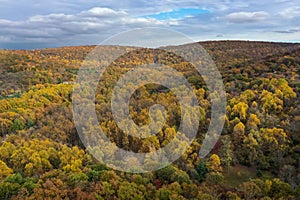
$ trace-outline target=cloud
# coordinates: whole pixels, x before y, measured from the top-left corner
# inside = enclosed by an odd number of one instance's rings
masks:
[[[81,41],[84,37],[87,45],[92,41],[94,44],[99,42],[110,34],[117,33],[116,29],[123,30],[127,27],[133,27],[131,28],[157,25],[161,25],[175,23],[174,21],[164,22],[155,19],[151,19],[140,17],[133,17],[123,10],[115,10],[108,8],[96,7],[88,10],[73,14],[54,13],[46,15],[36,15],[31,17],[24,21],[0,20],[0,26],[2,27],[0,30],[0,42],[9,42],[9,39],[12,43],[21,42],[42,42],[46,43],[50,41],[58,44],[60,41],[71,42]],[[72,36],[72,41],[71,41],[70,36]],[[98,39],[95,37],[98,36]]]
[[[94,7],[96,8],[93,8],[87,11],[82,12],[81,15],[85,15],[89,17],[91,16],[103,18],[104,17],[109,17],[107,18],[115,17],[124,16],[128,14],[124,11],[120,10],[121,11],[116,11],[112,9],[108,8],[98,7]]]
[[[282,17],[290,19],[296,17],[300,17],[300,7],[296,6],[298,7],[290,7],[285,9],[279,13]]]
[[[0,36],[0,42],[9,42],[11,39],[9,36]]]
[[[182,32],[195,40],[237,39],[256,40],[295,41],[300,41],[300,37],[299,32],[295,31],[300,25],[300,11],[299,2],[295,0],[272,0],[256,1],[232,0],[189,0],[185,1],[171,0],[164,1],[158,0],[149,1],[145,0],[125,0],[121,1],[111,0],[79,0],[75,1],[67,0],[40,1],[34,0],[22,0],[16,1],[0,0],[0,48],[19,48],[52,47],[70,45],[80,45],[97,44],[103,40],[113,35],[133,28],[152,27],[158,27],[171,28],[176,31]]]
[[[295,33],[300,32],[300,29],[290,29],[288,30],[277,30],[273,32],[278,33],[292,34]]]
[[[51,14],[47,15],[38,15],[30,17],[27,21],[28,22],[37,23],[39,22],[44,23],[48,23],[62,21],[67,21],[69,19],[70,21],[73,17],[72,15],[58,14]]]
[[[145,18],[139,17],[137,18],[122,18],[121,21],[123,25],[131,25],[140,26],[149,25],[147,26],[156,25],[161,25],[165,23],[158,20],[150,18]]]
[[[229,22],[236,23],[248,23],[259,22],[265,20],[269,17],[269,14],[267,12],[263,11],[258,11],[260,12],[238,12],[232,13],[227,15],[226,18]]]

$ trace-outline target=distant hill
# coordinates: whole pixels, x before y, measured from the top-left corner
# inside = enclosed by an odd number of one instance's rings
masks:
[[[35,50],[0,50],[0,92],[5,95],[11,93],[10,90],[27,90],[33,85],[41,83],[53,83],[70,82],[74,81],[76,73],[80,67],[82,62],[88,54],[96,46],[75,46],[73,47],[66,47]],[[284,76],[290,77],[292,71],[299,74],[292,62],[299,62],[300,44],[294,43],[253,42],[251,41],[209,41],[207,42],[199,42],[208,52],[216,63],[225,79],[228,74],[234,73],[238,70],[243,74],[244,70],[250,76],[267,76],[274,72],[273,76],[285,74]],[[273,64],[278,63],[286,65],[281,67]],[[107,46],[107,50],[115,47]],[[297,76],[295,82],[299,80]],[[126,47],[117,47],[121,49]]]

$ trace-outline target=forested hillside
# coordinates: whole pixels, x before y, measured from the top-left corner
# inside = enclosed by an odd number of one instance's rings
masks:
[[[95,159],[86,149],[80,140],[73,121],[72,108],[72,95],[77,73],[85,57],[93,50],[95,46],[70,47],[36,50],[0,50],[0,199],[159,199],[299,199],[300,193],[300,44],[235,41],[218,41],[213,42],[200,42],[216,63],[224,82],[227,100],[225,123],[220,139],[206,158],[200,159],[198,153],[210,122],[211,107],[210,94],[202,78],[188,62],[172,54],[161,50],[145,49],[136,50],[131,47],[105,46],[102,51],[112,52],[116,49],[133,49],[130,53],[124,55],[110,65],[98,85],[95,104],[99,125],[117,146],[126,150],[143,153],[153,151],[165,146],[174,138],[180,121],[181,111],[173,93],[162,86],[151,84],[139,88],[130,99],[130,115],[136,124],[143,125],[149,123],[148,108],[155,104],[165,105],[169,117],[163,129],[154,136],[142,140],[128,135],[120,130],[113,118],[110,109],[113,86],[121,75],[138,65],[154,62],[163,63],[183,73],[192,85],[200,106],[201,117],[197,137],[185,153],[173,164],[157,171],[141,174],[126,173],[113,170]],[[113,159],[116,151],[111,148],[108,154],[102,155],[103,159]],[[178,142],[178,151],[186,144]],[[90,152],[100,152],[96,147]],[[134,165],[136,160],[127,160]]]

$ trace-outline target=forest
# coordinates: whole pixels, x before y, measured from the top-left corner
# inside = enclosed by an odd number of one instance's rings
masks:
[[[143,139],[131,136],[119,128],[112,115],[111,102],[114,86],[121,76],[138,65],[157,62],[170,66],[183,74],[192,86],[200,106],[199,126],[196,138],[180,158],[170,165],[156,171],[145,173],[130,173],[114,170],[94,157],[91,152],[98,154],[103,159],[115,159],[115,150],[108,145],[103,147],[91,146],[86,147],[81,141],[74,123],[72,109],[72,97],[78,72],[86,57],[96,46],[84,46],[31,50],[0,50],[0,199],[114,199],[133,200],[151,199],[163,200],[200,199],[248,200],[255,199],[265,200],[280,199],[300,199],[300,43],[283,43],[240,41],[210,41],[200,43],[215,62],[221,74],[225,88],[227,100],[225,122],[221,136],[209,154],[204,158],[200,158],[198,154],[211,120],[211,95],[202,77],[187,61],[167,51],[153,49],[116,46],[102,46],[102,50],[113,56],[111,52],[126,49],[129,53],[123,55],[109,65],[98,83],[95,98],[95,105],[99,126],[114,144],[125,150],[142,153],[154,151],[165,146],[179,134],[178,130],[182,111],[173,92],[160,85],[150,84],[141,87],[131,96],[129,106],[130,116],[136,124],[141,126],[149,123],[149,108],[155,104],[162,104],[166,109],[168,118],[162,129],[156,135]],[[178,152],[185,143],[178,140]],[[127,161],[135,166],[135,158]],[[99,148],[108,148],[103,155]],[[82,132],[92,131],[87,128]]]

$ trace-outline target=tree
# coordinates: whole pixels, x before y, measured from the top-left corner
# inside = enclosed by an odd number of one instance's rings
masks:
[[[13,132],[17,131],[18,130],[23,130],[25,127],[25,122],[23,120],[16,118],[13,122],[12,126],[10,127],[10,131]]]
[[[198,193],[198,189],[196,184],[191,183],[187,184],[189,183],[183,183],[182,186],[182,192],[184,197],[188,199],[193,199],[197,197]]]
[[[247,116],[247,112],[249,107],[248,104],[247,104],[243,102],[239,102],[239,103],[233,106],[231,115],[234,116],[239,116],[239,119],[244,120],[245,120]]]
[[[116,192],[110,183],[109,183],[105,181],[103,182],[101,182],[97,184],[95,188],[96,192],[96,199],[113,199]]]
[[[222,171],[221,162],[221,161],[218,155],[214,154],[213,155],[212,154],[207,162],[207,165],[208,169],[212,172],[220,172]]]
[[[262,110],[266,113],[270,114],[271,113],[276,113],[274,114],[281,112],[283,108],[283,101],[275,95],[269,91],[263,90],[260,96],[260,99],[262,103]]]
[[[242,183],[240,187],[243,191],[245,195],[245,199],[248,200],[256,199],[260,195],[261,191],[261,189],[253,182],[250,181]]]
[[[6,163],[1,160],[0,161],[0,179],[1,181],[4,177],[5,178],[13,173],[13,170],[9,168],[6,164]]]
[[[146,192],[146,188],[142,185],[138,186],[138,185],[134,183],[130,183],[126,181],[122,182],[117,193],[118,193],[118,198],[124,200],[141,200],[145,199],[144,196],[144,195]]]
[[[282,78],[280,79],[278,79],[272,78],[268,86],[270,90],[274,91],[279,90],[281,92],[283,100],[287,103],[291,103],[289,101],[297,96],[295,92],[293,90],[288,84],[288,81]]]
[[[240,147],[245,136],[245,125],[241,122],[238,123],[238,124],[234,126],[233,131],[233,140],[235,147]]]
[[[247,89],[249,90],[244,91],[240,96],[240,100],[243,102],[248,103],[252,102],[253,100],[256,96],[253,90]]]
[[[174,172],[175,174],[176,168],[171,165],[170,165],[166,167],[158,170],[156,171],[156,175],[159,180],[165,181],[169,182],[171,177]]]
[[[287,153],[289,149],[289,142],[290,142],[288,137],[284,130],[280,128],[275,128],[269,129],[271,128],[267,128],[265,129],[261,129],[260,131],[262,135],[263,142],[261,147],[264,153],[268,158],[270,163],[271,159],[273,161],[272,163],[274,168],[272,169],[277,169],[277,170],[282,166],[284,165],[285,161],[284,157]]]
[[[222,141],[223,146],[222,144],[221,155],[221,163],[226,166],[227,171],[228,171],[233,161],[234,154],[233,151],[233,146],[231,141],[231,137],[228,135],[225,136],[223,136],[221,141]]]
[[[258,117],[256,116],[258,115],[252,114],[251,113],[247,122],[247,125],[249,129],[253,129],[257,130],[258,128],[258,124],[259,126],[261,122],[260,121]]]
[[[285,183],[276,178],[272,180],[272,183],[271,188],[269,192],[269,196],[272,198],[278,199],[283,198],[288,198],[293,199],[294,197],[292,196],[293,192],[292,188],[291,187],[288,183]]]
[[[21,175],[19,174],[12,174],[12,175],[5,178],[3,182],[0,182],[0,198],[3,199],[9,199],[11,196],[16,195],[21,188],[23,183],[23,179]]]
[[[3,162],[8,162],[13,153],[17,148],[15,145],[10,142],[3,142],[1,146],[0,147],[0,160],[5,161]]]
[[[170,190],[164,187],[162,188],[160,188],[156,193],[156,198],[160,199],[161,200],[169,200],[169,195],[173,194],[172,193]]]
[[[171,176],[171,178],[170,178],[172,182],[178,182],[179,184],[186,183],[190,183],[191,181],[188,174],[184,171],[180,170],[176,170]]]
[[[253,165],[257,164],[258,153],[259,149],[259,145],[255,137],[255,132],[252,131],[252,132],[247,135],[243,141],[243,153],[244,151],[246,155],[245,162],[246,163],[250,163],[248,164]]]
[[[178,199],[179,200],[183,200],[187,199],[183,197],[182,194],[182,190],[180,185],[176,182],[173,183],[168,186],[172,192],[170,196],[169,194],[169,199],[172,200]]]
[[[196,169],[197,175],[197,180],[200,182],[204,181],[206,178],[206,176],[209,171],[208,167],[207,166],[206,162],[202,161],[197,165]]]
[[[69,181],[67,181],[70,186],[73,187],[83,186],[87,183],[88,179],[88,176],[85,174],[81,172],[77,173],[73,173],[69,175],[68,180]]]
[[[224,179],[224,177],[222,173],[218,172],[211,172],[207,175],[207,179],[208,183],[212,184],[216,184],[221,183]]]
[[[51,178],[49,179],[44,181],[40,181],[37,188],[34,189],[34,193],[29,197],[36,199],[65,199],[68,195],[68,191],[65,184],[61,179],[57,178]]]
[[[298,184],[296,184],[297,180],[298,176],[297,178],[297,173],[295,167],[291,165],[282,165],[284,166],[280,169],[279,174],[279,178],[283,181],[288,183],[293,187],[294,187]]]
[[[229,200],[241,200],[241,199],[236,193],[229,191],[226,193],[226,199]]]

